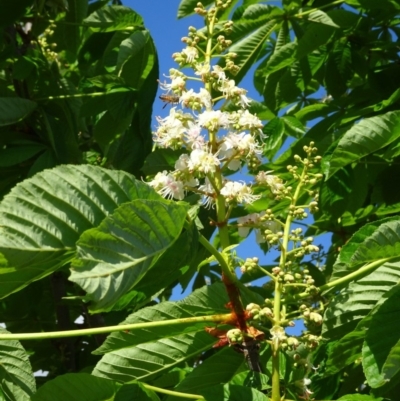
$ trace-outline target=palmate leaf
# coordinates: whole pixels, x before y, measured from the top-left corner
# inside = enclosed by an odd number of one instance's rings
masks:
[[[400,218],[397,217],[393,218],[388,218],[366,224],[359,230],[352,237],[343,247],[333,268],[333,272],[330,281],[335,280],[352,272],[358,269],[360,265],[378,260],[382,258],[395,258],[400,257]]]
[[[186,393],[199,394],[206,389],[212,386],[229,382],[238,371],[244,361],[243,354],[236,352],[230,347],[226,347],[204,361],[190,373],[185,378],[178,386],[174,388],[174,391],[182,392]],[[180,401],[179,397],[169,396],[166,401]]]
[[[130,174],[120,171],[113,171],[91,166],[77,166],[67,165],[44,171],[16,185],[0,204],[0,299],[26,286],[31,282],[46,276],[59,267],[71,260],[79,236],[86,230],[96,226],[121,204],[136,198],[161,199],[149,186],[137,180]]]
[[[184,17],[188,16],[194,13],[194,9],[197,5],[198,1],[196,0],[182,0],[178,7],[178,11],[177,18],[180,19]],[[202,3],[205,6],[207,6],[215,2],[213,1],[215,0],[203,0]]]
[[[64,37],[66,41],[67,48],[72,52],[75,56],[81,44],[81,37],[82,31],[81,24],[83,20],[87,15],[88,7],[88,2],[85,0],[75,0],[68,3],[68,10],[66,14],[64,29],[65,35]]]
[[[76,283],[84,289],[93,303],[90,309],[98,311],[111,306],[123,295],[129,291],[139,281],[158,259],[178,238],[182,230],[187,211],[187,206],[164,200],[134,200],[119,207],[97,227],[84,232],[77,243],[77,257],[71,262],[71,273],[70,280]]]
[[[99,354],[106,353],[96,366],[93,372],[94,375],[118,381],[125,382],[136,379],[143,381],[148,381],[164,373],[183,362],[191,359],[212,347],[216,339],[204,331],[205,323],[198,322],[174,326],[160,326],[149,329],[139,329],[128,333],[120,332],[109,335],[105,342],[95,353]],[[181,302],[164,302],[156,306],[145,308],[130,315],[122,324],[159,321],[215,314],[224,314],[230,311],[224,307],[228,300],[225,288],[222,284],[217,283],[195,291]],[[259,302],[259,298],[255,293],[253,298],[245,293],[244,303]]]
[[[60,376],[46,383],[32,396],[31,401],[96,401],[113,400],[118,391],[122,386],[112,381],[107,380],[84,373],[68,373]]]
[[[363,344],[367,327],[364,327],[364,323],[366,319],[370,320],[368,316],[359,322],[356,329],[346,335],[339,340],[333,343],[331,343],[328,352],[328,357],[326,364],[325,375],[332,375],[339,372],[347,366],[355,362],[361,355],[362,346]]]
[[[265,43],[265,42],[278,26],[279,24],[275,19],[267,22],[249,35],[240,41],[231,46],[230,51],[236,53],[235,63],[239,68],[238,72],[235,76],[235,81],[237,85],[240,82],[251,67],[257,58]]]
[[[206,390],[202,390],[201,393],[206,401],[244,401],[242,400],[251,401],[265,401],[267,397],[263,393],[255,389],[250,387],[246,387],[232,384],[227,384],[225,385],[220,385],[212,387]]]
[[[0,100],[0,126],[4,126],[16,123],[22,120],[34,111],[38,104],[28,99],[18,98],[13,98],[9,97],[5,98],[3,96]]]
[[[380,397],[378,398],[375,397],[375,396],[360,394],[350,394],[339,398],[337,401],[384,401],[384,399]]]
[[[116,31],[131,30],[143,28],[143,21],[142,17],[130,8],[123,6],[112,5],[110,6],[104,7],[94,12],[82,21],[83,26],[90,27],[95,32],[109,32]]]
[[[152,391],[143,387],[140,383],[131,383],[123,385],[103,378],[96,377],[86,373],[69,373],[57,377],[54,379],[45,383],[29,400],[33,401],[106,401],[110,400],[117,401],[130,401],[134,400],[145,401],[159,401],[158,396]]]
[[[399,283],[400,279],[400,262],[386,263],[377,268],[375,271],[359,280],[350,284],[347,288],[341,291],[332,301],[329,305],[325,313],[323,329],[323,337],[330,340],[339,338],[354,330],[360,320],[367,316],[370,312],[383,298],[388,291]]]
[[[400,137],[400,111],[394,111],[381,115],[364,119],[355,125],[343,135],[333,153],[328,157],[324,163],[326,167],[325,172],[328,178],[334,174],[339,169],[385,147]]]
[[[10,401],[26,401],[30,400],[30,396],[36,391],[36,385],[32,370],[27,353],[18,341],[0,341],[0,388],[5,400]],[[9,332],[1,328],[0,329],[0,333],[4,334]]]
[[[365,374],[369,385],[373,388],[377,388],[383,386],[395,376],[400,370],[400,333],[398,329],[398,324],[400,312],[400,286],[396,286],[384,302],[380,306],[376,312],[372,317],[370,326],[367,332],[362,352],[363,357],[362,361]]]

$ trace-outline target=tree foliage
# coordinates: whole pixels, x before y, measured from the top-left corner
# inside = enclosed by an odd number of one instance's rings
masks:
[[[400,6],[396,0],[284,0],[279,4],[255,0],[205,1],[181,0],[176,16],[183,19],[195,12],[205,21],[204,29],[190,29],[183,51],[174,55],[179,67],[174,74],[165,99],[195,111],[188,116],[172,107],[153,137],[158,149],[154,149],[150,123],[159,74],[156,47],[142,17],[118,1],[3,1],[1,5],[0,79],[0,321],[6,326],[0,333],[0,394],[5,400],[172,401],[181,399],[230,400],[279,400],[396,401],[400,390],[400,333],[398,329],[400,266],[400,190],[397,184],[400,158]],[[207,131],[208,158],[216,157],[222,164],[211,173],[194,160],[187,137],[171,138],[176,126],[165,126],[177,115],[185,128],[196,126],[198,116],[212,107],[232,119],[222,125],[227,136],[242,126],[241,142],[229,148],[210,121],[203,119],[198,128]],[[234,249],[253,228],[263,252],[278,251],[278,258],[261,267],[256,259],[242,260]],[[240,196],[228,191],[231,170],[241,167],[259,179]],[[262,101],[249,100],[237,85],[250,73]],[[199,96],[190,98],[186,73],[191,66],[204,87]],[[181,301],[170,301],[177,284],[191,293]],[[327,249],[313,245],[323,233],[332,235]],[[245,147],[245,130],[256,139],[250,152]],[[302,334],[288,330],[293,324],[306,325]],[[254,116],[247,126],[242,116]]]

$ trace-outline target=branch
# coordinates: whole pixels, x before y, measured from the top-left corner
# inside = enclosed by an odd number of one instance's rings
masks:
[[[158,387],[153,386],[145,383],[141,383],[143,387],[144,387],[155,392],[157,392],[170,395],[177,397],[192,399],[203,400],[205,399],[200,395],[185,393],[169,390]]]
[[[182,325],[193,323],[209,322],[222,323],[230,321],[232,317],[231,313],[227,314],[222,314],[196,317],[166,320],[160,321],[140,323],[135,323],[123,325],[110,326],[106,327],[75,330],[71,330],[51,332],[6,334],[0,334],[0,341],[5,340],[35,340],[59,338],[72,337],[87,335],[92,335],[115,332],[139,329],[147,329],[155,327]]]

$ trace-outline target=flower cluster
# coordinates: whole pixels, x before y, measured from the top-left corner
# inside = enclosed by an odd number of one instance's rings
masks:
[[[148,184],[166,198],[182,200],[188,191],[194,192],[202,195],[203,204],[208,207],[213,207],[216,197],[223,196],[227,205],[232,204],[250,204],[261,197],[254,194],[250,185],[241,181],[233,181],[222,178],[225,172],[236,171],[246,165],[252,170],[261,164],[262,151],[259,141],[263,136],[262,129],[263,125],[260,119],[248,110],[251,101],[247,98],[245,90],[236,86],[235,81],[227,76],[227,71],[233,72],[232,59],[234,55],[230,54],[225,57],[226,67],[216,65],[210,66],[210,62],[202,60],[197,44],[203,40],[203,35],[191,26],[188,37],[182,39],[188,46],[174,55],[174,59],[182,66],[192,66],[195,76],[189,76],[175,69],[170,69],[169,82],[160,83],[160,87],[167,92],[161,98],[167,101],[180,104],[181,108],[172,107],[167,118],[157,118],[158,126],[154,133],[154,141],[157,147],[184,150],[175,164],[175,170],[159,172]],[[229,112],[222,110],[213,110],[213,103],[220,99],[224,99],[236,106],[236,110]],[[203,82],[205,86],[197,91],[186,86],[190,80]],[[217,39],[221,48],[230,44],[221,34]],[[231,29],[230,23],[224,29]],[[212,95],[217,94],[213,100]]]

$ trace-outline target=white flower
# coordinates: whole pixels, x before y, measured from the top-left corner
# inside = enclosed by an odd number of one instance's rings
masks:
[[[184,197],[184,192],[183,183],[179,181],[175,180],[175,178],[170,174],[166,172],[168,171],[158,172],[153,180],[147,184],[152,187],[164,197],[170,199],[174,198],[181,201]]]
[[[229,124],[229,114],[222,112],[219,110],[213,111],[215,110],[207,110],[198,115],[198,121],[199,125],[209,130],[214,131],[218,130],[220,127],[227,128]]]
[[[189,127],[186,131],[185,137],[187,146],[192,149],[198,149],[203,148],[205,144],[205,140],[203,136],[201,134],[201,128],[200,126],[193,123],[194,122],[190,122],[188,123]]]
[[[240,104],[242,108],[247,108],[250,104],[251,102],[249,98],[245,95],[248,92],[244,90],[242,91],[244,92],[239,93],[239,104]]]
[[[245,127],[249,130],[260,130],[264,126],[263,125],[260,119],[256,116],[252,114],[247,110],[246,110],[241,113],[239,111],[240,115],[238,122],[239,125]]]
[[[295,386],[303,392],[303,394],[302,398],[306,399],[304,400],[308,400],[310,399],[310,395],[314,393],[308,389],[308,387],[311,383],[311,379],[307,378],[302,378],[304,379],[297,380],[294,382]]]
[[[238,203],[251,203],[260,198],[260,196],[252,194],[251,188],[244,183],[239,182],[235,181],[227,181],[223,187],[220,192],[225,198],[228,203],[234,201]]]
[[[210,65],[207,63],[196,63],[195,66],[195,75],[201,76],[202,77],[210,72]]]
[[[214,65],[212,75],[217,78],[217,82],[220,83],[225,80],[226,80],[226,75],[222,68],[220,66],[216,65]]]
[[[219,151],[219,155],[224,158],[229,159],[237,155],[247,157],[258,156],[263,152],[252,135],[244,132],[238,134],[230,133],[224,137]],[[242,162],[237,158],[235,158],[228,163],[228,168],[234,171],[240,168]]]
[[[210,109],[212,106],[212,99],[210,94],[205,88],[201,88],[199,93],[199,97],[200,103],[206,107],[208,109]]]
[[[246,95],[247,91],[244,89],[237,87],[234,80],[223,80],[225,81],[221,81],[221,85],[218,89],[222,92],[226,99],[230,99],[235,103],[239,103],[242,108],[246,108],[249,106],[250,102]]]
[[[256,225],[260,224],[260,218],[265,212],[260,214],[256,213],[250,214],[246,216],[240,217],[237,221],[239,225],[238,232],[239,236],[243,237],[247,237],[248,233],[249,235],[250,227],[245,225],[249,224],[257,226]],[[256,238],[256,242],[259,243],[263,243],[266,241],[260,230],[261,229],[255,229]]]
[[[215,203],[216,194],[214,188],[206,176],[204,184],[199,186],[198,189],[204,193],[202,200],[203,205],[207,208],[211,208]]]
[[[226,80],[222,82],[220,87],[219,89],[223,94],[226,98],[230,98],[235,95],[236,91],[237,88],[234,80]]]
[[[159,121],[159,126],[154,133],[154,142],[158,145],[162,147],[169,147],[173,148],[180,147],[182,144],[184,139],[185,129],[183,123],[179,117],[181,117],[183,113],[178,113],[174,110],[177,108],[171,108],[170,115],[163,119],[157,118],[158,123]]]
[[[269,174],[273,171],[268,171],[266,172],[262,171],[257,174],[257,175],[255,179],[257,183],[261,184],[265,184],[269,186],[270,187],[273,194],[278,194],[282,191],[283,191],[285,187],[282,180],[279,177]]]
[[[199,93],[197,93],[192,89],[183,93],[179,100],[182,105],[186,107],[189,107],[196,110],[200,110],[202,107],[211,108],[212,104],[212,99],[210,94],[205,88],[201,88]]]
[[[271,336],[272,336],[271,340],[275,342],[276,340],[278,343],[286,339],[286,335],[285,331],[282,327],[278,326],[273,326],[270,330]]]
[[[186,60],[189,64],[194,62],[194,60],[198,58],[198,51],[195,47],[191,46],[187,46],[186,48],[182,50],[182,53],[186,56]]]
[[[264,216],[265,212],[260,213],[255,213],[245,216],[238,218],[237,222],[239,227],[238,228],[238,232],[239,236],[243,237],[247,237],[251,228],[253,227],[255,231],[257,243],[261,243],[265,242],[265,238],[262,232],[266,229],[270,229],[274,234],[280,230],[280,226],[278,222],[274,221],[262,221],[262,216]]]
[[[186,154],[182,154],[175,163],[175,169],[182,172],[185,172],[189,170],[189,162],[190,160],[188,155]]]
[[[215,172],[220,163],[219,159],[215,155],[210,152],[206,151],[203,149],[195,149],[190,153],[189,169],[195,172],[199,172],[207,174],[211,172]]]
[[[180,76],[175,76],[175,77],[171,79],[171,83],[168,84],[166,83],[159,82],[161,89],[166,90],[168,94],[171,90],[175,93],[181,93],[185,90],[186,80],[184,77]]]
[[[262,131],[263,124],[260,119],[256,116],[252,114],[247,110],[240,110],[234,113],[231,113],[230,118],[231,123],[234,129],[238,130],[249,130],[253,134],[258,134],[262,138],[265,136]]]

